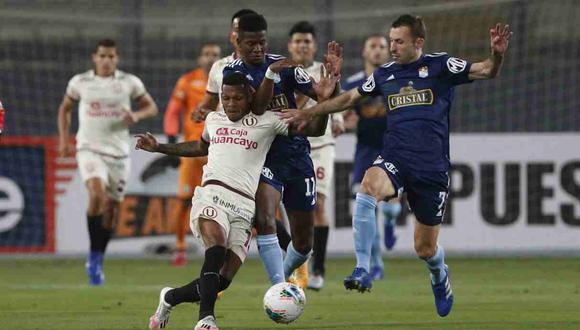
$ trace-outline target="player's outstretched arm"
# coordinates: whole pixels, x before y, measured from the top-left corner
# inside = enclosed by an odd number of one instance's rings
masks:
[[[301,128],[305,126],[317,116],[322,116],[342,111],[355,105],[362,97],[356,88],[345,92],[332,99],[319,103],[313,107],[301,110],[293,109],[282,110],[281,118],[285,119],[287,123],[297,125],[297,127]]]
[[[472,63],[469,74],[469,79],[473,80],[484,79],[488,79],[496,77],[499,73],[503,62],[504,56],[507,51],[509,45],[509,41],[513,34],[508,25],[503,26],[498,22],[496,26],[490,29],[490,38],[491,54],[489,58],[481,62]]]
[[[283,69],[297,66],[299,64],[290,59],[283,59],[270,64],[264,78],[258,89],[254,94],[251,106],[252,112],[257,115],[261,115],[265,112],[273,97],[274,91],[274,84],[281,81],[280,73]]]
[[[65,95],[58,109],[58,124],[59,138],[58,153],[60,157],[63,157],[74,154],[74,146],[70,142],[71,113],[75,102],[72,98],[67,95]]]
[[[151,152],[156,152],[171,155],[185,157],[194,157],[207,156],[209,144],[202,140],[179,143],[159,144],[155,138],[151,133],[147,132],[146,134],[138,134],[134,136],[138,138],[135,148]]]

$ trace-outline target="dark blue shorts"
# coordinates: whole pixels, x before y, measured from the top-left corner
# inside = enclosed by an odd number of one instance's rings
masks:
[[[312,161],[309,155],[307,154],[282,161],[266,161],[259,181],[269,184],[279,191],[282,195],[282,200],[286,209],[290,211],[292,210],[299,211],[313,211],[316,203],[316,180]]]
[[[381,154],[382,148],[376,148],[366,145],[358,143],[356,147],[353,166],[351,188],[354,196],[358,192],[360,184],[362,180],[367,169],[371,167],[376,158]]]
[[[396,191],[396,197],[399,197],[404,191],[407,195],[407,199],[410,207],[419,222],[423,224],[432,226],[441,224],[445,211],[445,206],[449,189],[449,179],[448,172],[444,171],[420,171],[408,169],[403,165],[395,160],[386,158],[380,156],[374,161],[373,166],[379,167],[385,171],[389,177]]]

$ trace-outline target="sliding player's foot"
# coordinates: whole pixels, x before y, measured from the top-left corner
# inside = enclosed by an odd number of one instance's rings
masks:
[[[165,294],[169,291],[173,289],[169,287],[166,287],[161,290],[159,298],[159,303],[156,312],[150,317],[149,322],[149,329],[160,329],[165,328],[169,321],[169,317],[172,310],[174,307],[165,302]]]
[[[346,277],[343,282],[346,289],[351,290],[355,289],[362,293],[366,291],[370,291],[372,287],[372,279],[368,272],[363,268],[356,267],[353,271],[352,274]]]
[[[216,322],[214,316],[210,315],[201,320],[199,320],[194,329],[195,330],[219,330],[218,326],[217,328]]]

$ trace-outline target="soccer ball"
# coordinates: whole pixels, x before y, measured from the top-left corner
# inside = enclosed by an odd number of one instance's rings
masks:
[[[283,282],[272,286],[266,293],[263,300],[264,309],[269,318],[278,323],[282,323],[286,324],[294,321],[300,317],[303,313],[306,302],[306,297],[302,289],[296,285],[287,282]]]

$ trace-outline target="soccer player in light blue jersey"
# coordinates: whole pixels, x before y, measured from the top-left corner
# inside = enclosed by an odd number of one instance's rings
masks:
[[[438,243],[438,236],[444,214],[449,184],[449,117],[455,86],[476,80],[495,78],[499,73],[512,33],[507,25],[498,24],[489,30],[491,54],[485,61],[473,63],[442,53],[424,54],[423,49],[426,38],[426,28],[422,18],[403,14],[392,24],[389,34],[390,49],[392,61],[381,66],[360,86],[309,109],[287,110],[284,115],[288,121],[305,123],[318,116],[341,111],[355,105],[362,97],[382,95],[388,110],[387,129],[384,136],[382,153],[365,173],[356,201],[353,217],[353,226],[357,264],[352,274],[345,278],[344,284],[347,289],[356,289],[363,292],[371,288],[372,282],[369,272],[371,243],[376,229],[375,211],[377,202],[385,198],[399,196],[404,190],[407,194],[408,202],[416,217],[414,236],[414,246],[418,257],[424,260],[429,271],[438,314],[443,317],[451,311],[453,300],[448,268],[444,261],[444,250]]]

